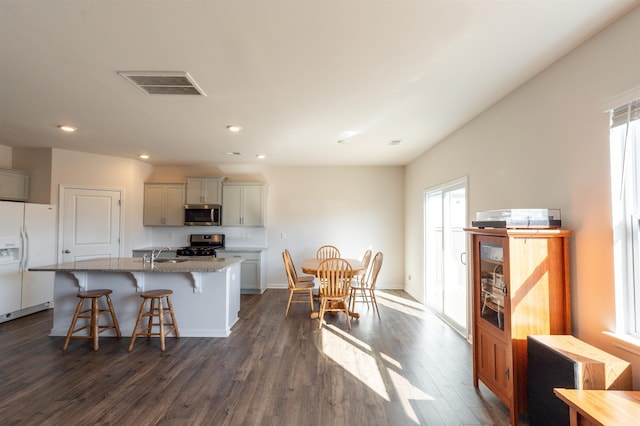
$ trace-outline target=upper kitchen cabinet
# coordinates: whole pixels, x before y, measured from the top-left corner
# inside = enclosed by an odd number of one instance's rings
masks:
[[[260,227],[266,225],[266,192],[267,188],[265,184],[247,183],[224,183],[223,188],[222,217],[222,222],[223,226],[255,226]]]
[[[29,175],[24,172],[17,170],[4,168],[0,168],[0,200],[25,201],[28,199],[29,191]]]
[[[148,226],[184,226],[185,183],[163,183],[159,184],[145,183],[144,198],[144,206],[143,225]]]
[[[222,204],[222,185],[225,178],[223,177],[201,177],[194,176],[190,177],[187,177],[186,196],[186,204]]]

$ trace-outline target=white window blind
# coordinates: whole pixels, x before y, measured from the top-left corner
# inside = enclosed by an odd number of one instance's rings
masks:
[[[640,99],[614,109],[611,114],[611,129],[610,133],[611,155],[612,214],[614,239],[614,263],[616,287],[616,302],[617,332],[640,339]]]
[[[611,128],[613,128],[621,125],[625,125],[630,122],[640,119],[640,99],[635,101],[631,103],[620,107],[613,110],[611,118]]]

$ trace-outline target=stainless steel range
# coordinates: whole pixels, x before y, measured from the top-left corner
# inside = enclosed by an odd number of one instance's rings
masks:
[[[216,257],[216,249],[225,249],[225,234],[190,234],[190,245],[186,247],[180,248],[176,251],[177,256],[211,256]]]

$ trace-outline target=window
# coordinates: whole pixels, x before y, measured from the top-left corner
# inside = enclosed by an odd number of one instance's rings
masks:
[[[614,253],[616,289],[617,333],[621,333],[640,340],[640,99],[614,110],[612,115],[610,135],[611,162],[612,210],[614,241]]]

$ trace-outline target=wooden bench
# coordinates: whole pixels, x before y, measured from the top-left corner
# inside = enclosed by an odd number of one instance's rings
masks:
[[[587,425],[627,426],[636,424],[640,418],[640,391],[593,390],[586,390],[555,388],[554,393],[568,405],[570,412],[570,426]]]
[[[570,335],[528,335],[528,386],[529,420],[531,426],[547,426],[551,424],[569,424],[569,413],[565,404],[554,395],[554,388],[601,390],[632,390],[632,369],[630,363],[586,343]]]

